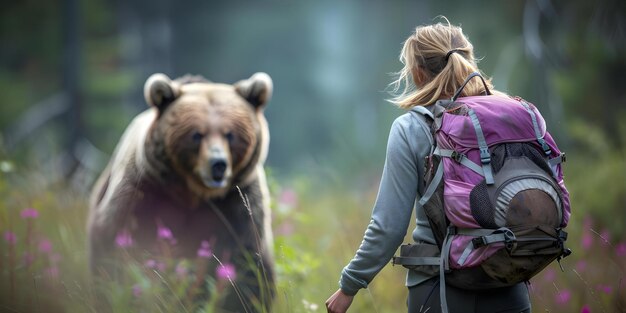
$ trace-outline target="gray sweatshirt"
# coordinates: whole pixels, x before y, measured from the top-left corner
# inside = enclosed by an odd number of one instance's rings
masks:
[[[424,115],[414,112],[407,112],[396,119],[392,124],[388,140],[385,163],[377,197],[373,210],[370,222],[366,230],[361,244],[354,257],[347,266],[343,269],[339,283],[343,292],[349,295],[354,295],[362,288],[366,288],[375,276],[390,260],[403,240],[408,228],[413,209],[415,206],[417,226],[412,235],[415,241],[422,241],[435,244],[435,240],[423,209],[416,201],[420,198],[424,188],[424,159],[430,152],[432,139]],[[406,282],[406,286],[414,286],[432,277],[412,271],[408,271]],[[423,107],[415,107],[413,111],[430,112]]]

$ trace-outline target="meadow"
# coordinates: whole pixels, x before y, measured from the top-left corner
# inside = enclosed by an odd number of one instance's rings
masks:
[[[67,182],[51,182],[49,173],[17,165],[8,158],[0,162],[0,235],[0,312],[98,312],[97,295],[103,294],[110,299],[115,312],[213,312],[221,291],[235,272],[225,263],[207,283],[217,296],[199,304],[189,299],[189,290],[194,288],[198,278],[190,269],[199,262],[217,262],[207,250],[198,252],[198,259],[180,262],[171,260],[152,260],[142,263],[129,260],[127,279],[121,283],[94,283],[88,275],[86,245],[87,188],[79,188]],[[278,285],[274,312],[325,312],[324,301],[336,289],[340,271],[352,257],[362,238],[377,191],[376,174],[357,184],[344,178],[322,179],[311,175],[280,180],[270,174]],[[598,153],[601,143],[592,138],[579,144],[597,146],[569,159],[566,168],[568,186],[572,196],[573,214],[569,228],[568,246],[575,252],[561,262],[562,270],[556,261],[532,280],[529,285],[534,312],[626,312],[626,238],[624,230],[624,194],[623,176],[626,171],[621,152]],[[388,264],[366,290],[359,291],[350,312],[405,312],[407,290],[403,287],[405,270]],[[592,158],[598,166],[595,171],[585,171]],[[118,237],[121,254],[125,245],[133,244]],[[165,229],[161,234],[164,241],[169,238]],[[411,238],[409,230],[405,242]]]

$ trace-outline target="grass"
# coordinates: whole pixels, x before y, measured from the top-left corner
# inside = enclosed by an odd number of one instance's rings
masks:
[[[4,166],[0,178],[0,196],[3,200],[0,213],[0,312],[98,312],[98,290],[110,298],[114,312],[213,312],[229,279],[209,278],[206,285],[217,295],[200,304],[189,301],[188,292],[198,278],[193,269],[195,262],[219,262],[213,259],[179,261],[163,259],[149,264],[129,261],[127,280],[121,283],[94,283],[88,274],[85,223],[87,212],[86,192],[62,183],[50,184],[43,173]],[[354,188],[338,182],[322,187],[314,179],[302,177],[280,182],[271,182],[277,280],[277,295],[273,312],[325,312],[324,302],[336,289],[340,271],[353,256],[369,221],[371,208],[377,192],[377,182],[373,180]],[[563,272],[555,262],[531,281],[531,294],[534,312],[626,312],[626,240],[624,234],[593,214],[593,207],[574,193],[584,181],[571,176],[574,214],[570,224],[568,245],[575,253],[562,261]],[[405,272],[404,268],[387,265],[367,289],[360,291],[351,308],[351,312],[406,312],[407,289],[403,287]],[[624,219],[623,208],[613,208],[617,219]],[[584,160],[571,166],[575,170],[584,165]]]

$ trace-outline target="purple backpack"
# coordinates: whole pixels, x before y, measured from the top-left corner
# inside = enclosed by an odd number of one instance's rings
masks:
[[[520,98],[491,95],[481,76],[473,72],[451,100],[440,100],[429,110],[424,107],[417,107],[413,110],[431,122],[431,130],[434,140],[430,155],[426,159],[425,190],[419,202],[424,208],[437,243],[435,246],[423,243],[402,246],[400,256],[394,258],[394,263],[423,273],[439,274],[442,312],[448,312],[445,297],[445,283],[465,289],[486,289],[508,286],[527,281],[553,261],[569,255],[571,251],[563,246],[568,234],[562,229],[568,224],[570,213],[569,194],[564,184],[561,164],[565,158],[546,129],[545,122],[536,107]],[[458,97],[468,81],[477,76],[483,81],[487,96]]]

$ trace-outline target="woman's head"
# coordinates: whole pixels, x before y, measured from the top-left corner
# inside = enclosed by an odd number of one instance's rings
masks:
[[[461,85],[467,76],[473,72],[478,71],[472,45],[463,33],[461,27],[453,26],[446,20],[446,24],[439,23],[431,25],[417,27],[414,33],[405,41],[399,60],[404,64],[404,68],[398,73],[398,78],[392,84],[394,93],[398,93],[403,84],[402,92],[389,101],[403,108],[408,109],[416,105],[429,105],[442,98],[450,98]],[[484,93],[484,87],[479,79],[474,79],[467,84],[463,91],[462,96],[477,95]],[[487,80],[488,87],[492,88],[491,81]]]

